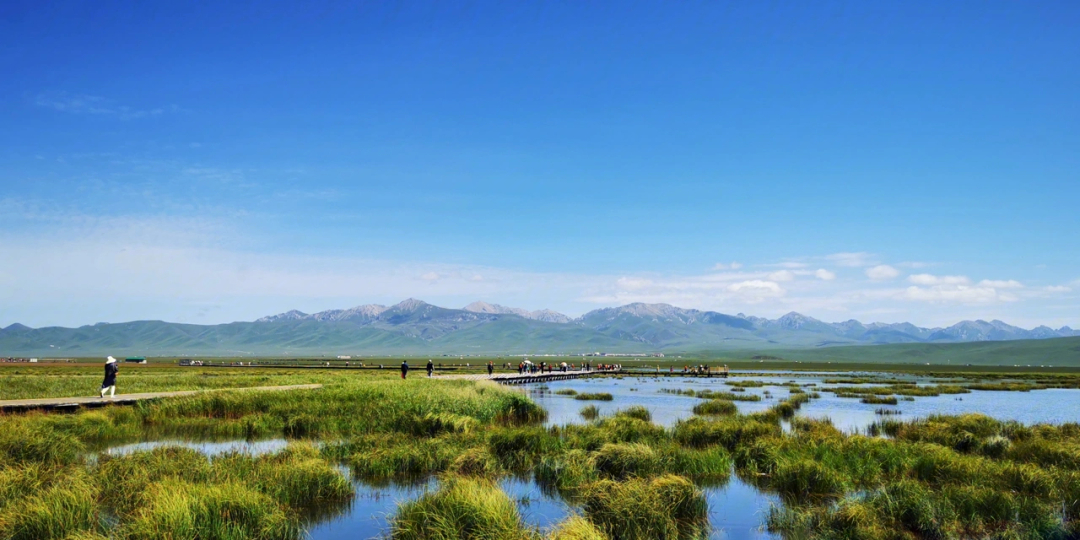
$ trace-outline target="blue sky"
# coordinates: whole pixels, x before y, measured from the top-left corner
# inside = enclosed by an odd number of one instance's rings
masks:
[[[998,318],[1021,325],[1080,326],[1080,31],[1080,6],[1074,2],[590,3],[518,2],[328,4],[324,6],[91,3],[7,3],[0,10],[0,271],[0,324],[71,325],[139,319],[211,323],[242,320],[294,308],[311,311],[415,297],[454,308],[478,299],[533,309],[550,308],[576,315],[597,307],[642,301],[772,317],[794,310],[826,320],[905,321],[938,326],[966,318]]]

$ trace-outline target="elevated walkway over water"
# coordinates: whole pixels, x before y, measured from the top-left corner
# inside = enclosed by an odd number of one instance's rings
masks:
[[[444,380],[469,380],[476,381],[489,380],[500,384],[515,385],[575,379],[606,374],[619,374],[623,372],[616,370],[594,370],[586,371],[573,370],[564,372],[558,371],[531,373],[496,373],[490,376],[485,373],[464,375],[436,375],[432,378]]]

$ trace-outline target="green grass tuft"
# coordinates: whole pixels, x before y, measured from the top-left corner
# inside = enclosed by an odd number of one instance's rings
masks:
[[[487,480],[462,477],[451,475],[442,478],[438,491],[426,493],[417,499],[401,504],[393,520],[391,537],[397,540],[519,540],[539,537],[536,533],[526,529],[514,503],[497,485]]]
[[[686,478],[672,475],[666,475],[649,479],[635,478],[622,482],[602,480],[589,485],[584,491],[582,506],[587,517],[609,537],[629,540],[698,538],[708,530],[708,506],[701,491]]]
[[[582,393],[576,395],[574,399],[581,400],[613,401],[613,396],[609,393]]]
[[[737,414],[738,410],[735,404],[731,401],[718,399],[714,399],[709,401],[697,404],[693,409],[693,413],[701,415],[730,415]]]

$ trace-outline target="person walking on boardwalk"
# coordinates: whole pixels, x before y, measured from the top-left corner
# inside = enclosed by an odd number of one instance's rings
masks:
[[[494,368],[493,362],[489,361],[488,366],[487,364],[487,369],[489,376],[489,378],[493,376],[493,372]]]
[[[434,365],[431,359],[429,359],[427,363],[426,368],[427,375],[429,378],[433,376],[432,375],[434,369]]]
[[[100,397],[104,399],[106,392],[110,392],[110,398],[115,396],[116,377],[118,373],[118,367],[116,363],[116,359],[111,356],[108,356],[105,366],[105,373],[103,382],[100,391]]]
[[[401,367],[400,366],[401,372],[401,377],[403,380],[406,379],[407,373],[409,369],[407,362],[403,360]]]

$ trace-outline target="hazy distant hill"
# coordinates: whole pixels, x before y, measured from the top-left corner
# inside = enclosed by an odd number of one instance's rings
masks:
[[[791,361],[844,364],[923,364],[953,366],[967,366],[1064,367],[1080,367],[1080,336],[1033,340],[987,341],[956,343],[913,343],[817,348],[786,349],[772,349],[765,355],[749,351],[726,353],[722,351],[697,353],[703,357],[724,357],[733,360],[754,361],[753,356],[768,356],[771,360],[764,360],[762,365],[772,361]]]
[[[250,321],[216,325],[198,325],[148,321],[93,325],[76,328],[49,327],[33,329],[16,323],[0,331],[0,356],[85,356],[109,354],[177,355],[466,354],[698,351],[711,351],[794,348],[803,349],[856,344],[906,344],[976,342],[1080,336],[1080,332],[1064,327],[1057,330],[1043,327],[1027,330],[998,321],[963,321],[946,328],[921,328],[908,323],[862,323],[854,320],[829,324],[795,312],[773,319],[679,308],[664,304],[636,304],[594,310],[576,319],[549,310],[529,311],[476,301],[462,309],[441,308],[413,298],[392,306],[372,305],[307,314],[295,310]]]

